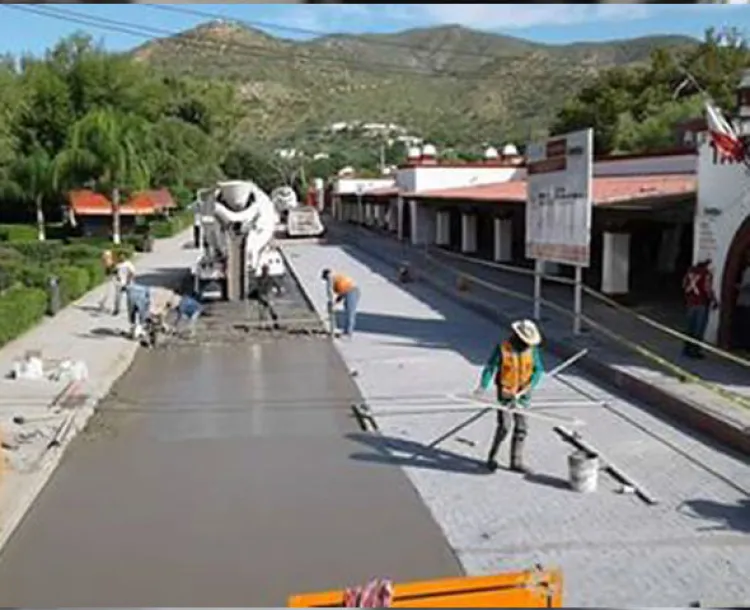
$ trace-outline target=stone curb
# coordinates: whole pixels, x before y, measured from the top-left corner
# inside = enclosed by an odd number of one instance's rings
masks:
[[[725,446],[746,456],[750,456],[750,430],[744,429],[717,413],[711,411],[703,405],[674,394],[588,355],[580,360],[581,366],[591,375],[635,399],[685,425],[694,431],[707,436]],[[432,289],[446,297],[459,302],[479,315],[503,325],[509,324],[511,320],[486,303],[448,289],[428,274],[419,275]],[[401,261],[386,252],[368,247],[360,241],[353,242],[344,237],[348,245],[358,248],[366,254],[387,264],[397,264]],[[552,353],[561,358],[568,358],[580,350],[564,341],[546,338],[545,343]]]

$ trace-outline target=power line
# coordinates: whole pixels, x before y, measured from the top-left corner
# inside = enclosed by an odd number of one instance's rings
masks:
[[[254,59],[259,57],[273,61],[290,62],[300,60],[314,64],[329,64],[333,66],[381,75],[390,73],[425,78],[432,78],[479,81],[486,80],[486,77],[470,73],[457,74],[449,71],[430,70],[426,71],[398,66],[394,64],[382,62],[364,62],[337,57],[319,57],[312,58],[302,55],[274,52],[263,46],[235,41],[221,41],[186,38],[180,39],[180,35],[164,29],[116,20],[86,15],[67,9],[53,8],[49,6],[7,5],[0,5],[0,7],[25,12],[66,22],[80,24],[106,31],[116,32],[152,41],[155,36],[168,36],[177,44],[215,50],[233,48],[241,55]]]

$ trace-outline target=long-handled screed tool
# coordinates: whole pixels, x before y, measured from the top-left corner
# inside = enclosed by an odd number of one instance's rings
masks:
[[[500,405],[494,404],[483,409],[466,420],[448,431],[427,445],[428,448],[434,448],[441,443],[455,435],[462,430],[492,411],[499,410],[513,410],[513,407],[503,407]],[[548,372],[546,376],[553,377],[558,375],[564,370],[572,365],[588,353],[588,349],[583,349]],[[527,389],[515,396],[516,401],[528,393],[531,389]],[[473,396],[472,399],[478,402],[483,402],[480,397]],[[528,414],[528,410],[523,410],[524,415]]]

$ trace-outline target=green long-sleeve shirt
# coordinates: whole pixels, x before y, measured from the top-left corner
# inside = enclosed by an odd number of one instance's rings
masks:
[[[493,350],[481,373],[480,385],[486,391],[492,382],[498,370],[502,365],[502,356],[501,345],[497,344]],[[537,347],[532,347],[533,365],[533,370],[530,384],[532,389],[536,388],[540,381],[544,372],[544,367],[540,352]],[[528,393],[525,397],[521,398],[521,402],[528,402]]]

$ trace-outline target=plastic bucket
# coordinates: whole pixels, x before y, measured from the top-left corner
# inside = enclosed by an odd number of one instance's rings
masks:
[[[578,451],[568,456],[569,473],[570,485],[573,490],[583,493],[591,493],[597,490],[599,464],[599,457],[582,451]]]
[[[227,205],[234,208],[244,207],[252,188],[252,183],[245,181],[227,181],[218,183],[222,198]]]

